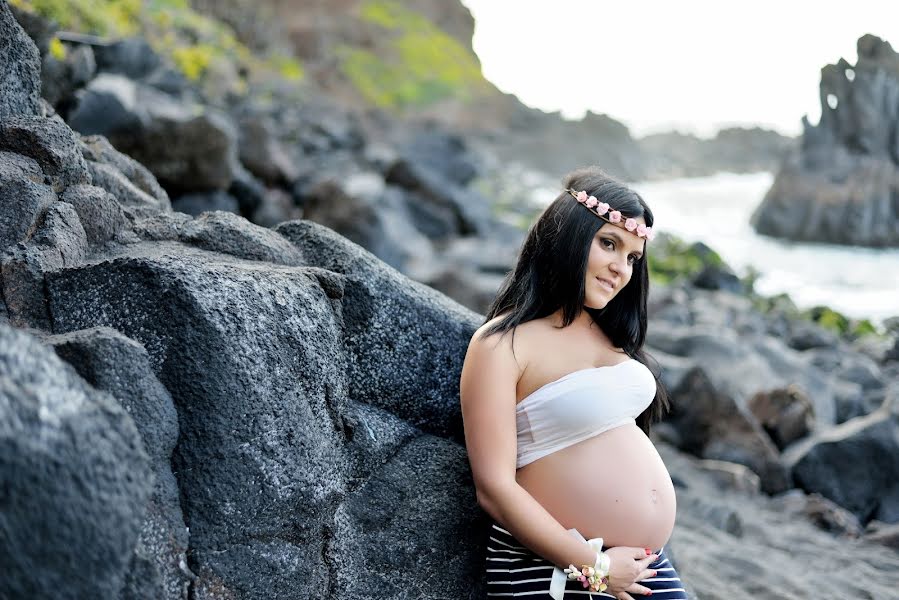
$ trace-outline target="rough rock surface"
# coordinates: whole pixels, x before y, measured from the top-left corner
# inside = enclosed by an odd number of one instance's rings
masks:
[[[83,378],[96,388],[112,394],[134,421],[150,460],[155,482],[137,543],[128,569],[122,597],[128,599],[149,597],[186,600],[189,584],[194,576],[187,568],[188,531],[185,525],[179,501],[179,490],[169,462],[178,438],[178,417],[170,395],[153,373],[146,350],[139,344],[109,328],[99,327],[48,337],[47,341],[61,358],[73,366]]]
[[[0,554],[3,558],[3,575],[0,579],[0,598],[116,598],[123,587],[132,551],[137,540],[153,478],[143,444],[132,420],[111,395],[93,389],[35,338],[0,324],[0,486],[4,491],[3,509],[0,513]]]
[[[788,239],[880,247],[899,246],[899,139],[899,120],[899,54],[895,53],[889,43],[871,35],[864,35],[857,42],[858,62],[852,66],[843,59],[822,69],[820,93],[822,115],[818,125],[813,126],[806,119],[800,146],[785,160],[770,189],[751,219],[757,232]]]
[[[0,121],[12,116],[21,115],[41,115],[41,106],[40,54],[34,43],[16,22],[6,1],[2,0],[0,4]]]

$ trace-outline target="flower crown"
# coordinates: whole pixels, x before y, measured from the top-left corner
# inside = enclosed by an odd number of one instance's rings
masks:
[[[589,209],[593,213],[608,222],[624,229],[650,241],[655,237],[655,233],[651,227],[639,223],[633,218],[628,218],[621,223],[623,215],[619,210],[612,210],[608,203],[599,202],[596,197],[590,196],[584,191],[577,191],[570,189],[566,189],[566,191],[582,205]]]

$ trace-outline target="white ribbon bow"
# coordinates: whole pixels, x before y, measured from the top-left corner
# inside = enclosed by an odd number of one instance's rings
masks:
[[[552,575],[549,594],[554,600],[563,600],[567,580],[567,576],[562,568],[555,567]],[[602,552],[603,542],[603,538],[594,538],[588,541],[575,529],[569,529],[568,532],[574,537],[580,541],[585,542],[598,553]]]

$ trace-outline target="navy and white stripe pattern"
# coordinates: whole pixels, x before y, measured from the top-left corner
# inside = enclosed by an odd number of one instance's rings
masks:
[[[541,600],[550,598],[549,591],[554,565],[523,546],[507,531],[494,522],[490,527],[487,542],[486,570],[487,578],[487,594],[488,598],[518,597]],[[638,582],[652,591],[651,599],[656,600],[689,600],[677,573],[662,550],[658,552],[659,558],[649,567],[657,571],[657,576]],[[614,600],[614,595],[586,591],[580,582],[570,580],[566,582],[565,599],[610,598]],[[636,598],[642,596],[631,594]]]

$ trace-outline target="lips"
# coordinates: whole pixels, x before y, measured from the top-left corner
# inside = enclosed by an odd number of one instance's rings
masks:
[[[609,280],[601,278],[596,278],[600,285],[609,292],[614,292],[615,287]]]

